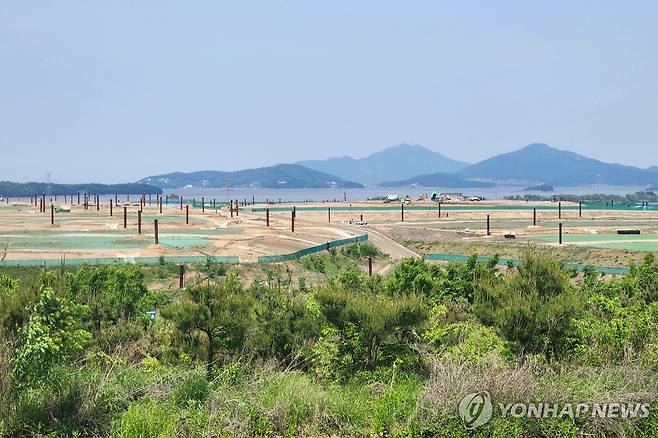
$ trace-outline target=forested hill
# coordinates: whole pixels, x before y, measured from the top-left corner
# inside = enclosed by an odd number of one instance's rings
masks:
[[[363,158],[357,159],[350,157],[336,157],[323,160],[310,160],[298,162],[300,165],[337,176],[344,179],[355,181],[365,184],[371,184],[381,180],[394,181],[405,180],[414,176],[431,174],[439,172],[446,173],[453,173],[465,167],[470,163],[453,160],[435,151],[430,150],[420,145],[399,144],[400,145],[382,150]]]
[[[568,151],[556,149],[544,144],[535,143],[515,151],[495,156],[460,170],[456,174],[463,178],[486,181],[528,183],[541,183],[565,186],[587,184],[627,185],[650,185],[658,183],[658,172],[654,172],[632,166],[603,162]]]
[[[149,184],[137,183],[113,184],[100,184],[96,183],[82,184],[57,184],[36,182],[20,183],[5,181],[0,181],[0,195],[5,196],[19,196],[23,197],[38,194],[46,194],[69,195],[80,193],[87,193],[103,195],[110,194],[158,194],[162,193],[162,189]]]
[[[199,171],[186,173],[178,172],[147,177],[138,182],[156,185],[162,188],[201,187],[217,188],[226,187],[292,188],[359,188],[364,187],[359,183],[345,180],[339,177],[294,164],[280,164],[272,166],[234,171]]]

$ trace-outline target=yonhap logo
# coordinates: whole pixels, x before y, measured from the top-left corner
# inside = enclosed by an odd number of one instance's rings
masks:
[[[460,401],[458,411],[466,429],[473,430],[489,422],[492,417],[494,409],[500,418],[524,418],[540,420],[550,418],[570,418],[574,420],[578,418],[602,418],[614,420],[632,420],[638,418],[647,418],[650,414],[650,404],[641,402],[616,402],[612,401],[587,403],[581,402],[541,402],[537,403],[531,402],[501,403],[493,404],[489,392],[481,391],[466,395]]]
[[[488,422],[491,418],[493,409],[490,394],[483,390],[482,392],[472,393],[462,398],[459,404],[459,414],[464,423],[466,429],[472,430]]]

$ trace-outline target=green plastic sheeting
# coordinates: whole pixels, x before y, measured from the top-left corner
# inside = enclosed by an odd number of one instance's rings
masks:
[[[183,264],[204,263],[208,260],[208,256],[166,256],[162,258],[158,257],[111,258],[87,258],[67,259],[63,260],[57,259],[38,259],[16,260],[6,260],[0,261],[0,267],[18,266],[29,267],[55,267],[64,264],[68,266],[95,265],[121,264],[123,263],[153,265],[159,264],[163,261],[167,263]],[[230,264],[238,264],[240,259],[236,256],[210,256],[213,261],[217,263]]]
[[[292,261],[309,254],[317,253],[331,248],[360,242],[368,240],[368,234],[349,238],[331,241],[324,244],[319,245],[307,248],[288,254],[278,255],[262,256],[258,258],[258,263],[274,263],[279,262]]]
[[[619,250],[638,251],[644,251],[651,252],[658,251],[658,234],[640,234],[636,235],[630,234],[603,234],[583,233],[573,234],[567,233],[562,235],[564,244],[574,243],[580,246]],[[532,239],[551,242],[558,242],[560,236],[554,235],[545,235],[541,236],[534,236]]]
[[[590,266],[590,265],[571,263],[563,263],[564,268],[573,269],[579,271],[583,271],[586,267],[590,267],[601,273],[613,275],[628,275],[629,269],[625,267]],[[428,253],[424,255],[424,260],[436,261],[459,262],[464,262],[468,260],[470,256],[442,253]],[[518,259],[513,259],[499,258],[498,265],[505,266],[511,265],[516,266],[520,265],[521,261]],[[488,256],[478,256],[476,261],[484,263],[492,259]]]

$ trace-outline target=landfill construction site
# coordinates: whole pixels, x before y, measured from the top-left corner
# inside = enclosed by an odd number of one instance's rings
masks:
[[[181,263],[199,261],[212,256],[219,262],[242,263],[288,260],[287,255],[304,254],[304,249],[345,244],[367,239],[396,261],[404,257],[423,256],[423,249],[432,252],[434,243],[436,248],[486,248],[488,244],[500,248],[531,244],[553,248],[575,248],[645,252],[658,250],[658,210],[654,204],[630,205],[591,205],[563,202],[481,201],[443,202],[426,201],[385,203],[380,201],[274,203],[238,201],[219,203],[193,199],[168,199],[124,196],[109,198],[86,196],[82,200],[54,198],[8,199],[0,206],[0,265],[23,265],[101,263],[120,261],[148,263],[163,259]]]

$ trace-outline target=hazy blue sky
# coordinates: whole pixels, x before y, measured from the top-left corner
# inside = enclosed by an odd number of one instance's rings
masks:
[[[658,2],[654,1],[384,1],[146,1],[52,1],[2,0],[0,12],[0,180],[43,180],[48,172],[54,181],[128,181],[163,172],[209,169],[227,170],[342,155],[360,156],[403,142],[418,143],[457,159],[475,161],[537,141],[605,160],[643,166],[658,164]]]

